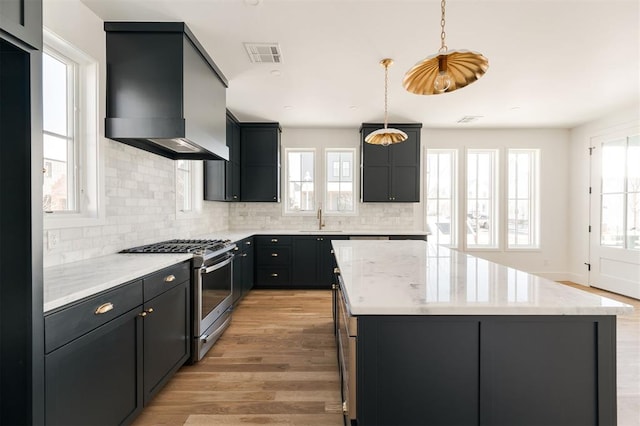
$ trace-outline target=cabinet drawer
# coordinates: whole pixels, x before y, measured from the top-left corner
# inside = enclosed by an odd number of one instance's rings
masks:
[[[277,286],[288,285],[290,282],[290,272],[289,268],[276,268],[270,267],[268,268],[259,268],[256,272],[256,285],[261,286]]]
[[[147,301],[164,292],[190,279],[190,274],[191,270],[190,266],[190,262],[184,262],[179,264],[168,267],[152,274],[143,279],[144,285],[144,300]]]
[[[288,247],[259,247],[257,255],[257,265],[290,265],[291,261],[291,249]]]
[[[48,353],[61,346],[79,337],[142,304],[143,302],[142,281],[139,280],[118,288],[90,298],[79,303],[49,315],[45,316],[45,351]]]
[[[257,245],[260,246],[271,245],[269,246],[278,245],[291,245],[292,241],[292,236],[283,236],[279,235],[277,236],[256,236],[255,239]]]

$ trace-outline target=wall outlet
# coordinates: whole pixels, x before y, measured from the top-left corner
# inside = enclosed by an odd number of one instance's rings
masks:
[[[58,230],[52,230],[47,232],[47,246],[50,250],[55,248],[58,246],[60,239],[60,231]]]

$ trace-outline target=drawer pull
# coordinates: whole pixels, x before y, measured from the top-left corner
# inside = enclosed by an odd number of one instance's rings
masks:
[[[272,239],[271,240],[272,243],[277,243],[278,241],[278,239],[276,238],[274,238]]]
[[[145,317],[149,314],[145,311],[142,312],[137,315],[141,317]]]
[[[148,313],[153,313],[154,311],[154,309],[152,308],[150,308],[145,311]]]
[[[244,243],[247,245],[251,245],[251,241],[248,241]]]
[[[105,314],[106,313],[112,310],[114,307],[112,303],[108,302],[101,305],[95,310],[95,315]]]
[[[271,273],[270,276],[273,277],[278,277],[278,273]]]
[[[164,279],[165,282],[170,283],[168,282],[172,282],[176,279],[175,275],[171,274],[171,275],[166,276]]]
[[[276,253],[271,253],[271,256],[274,257],[278,257],[278,254]]]
[[[249,255],[246,253],[244,253],[240,256],[242,257],[246,257]]]
[[[340,269],[337,267],[336,266],[333,270],[334,274],[340,274]]]
[[[239,247],[236,246],[233,250],[234,251],[239,251]]]

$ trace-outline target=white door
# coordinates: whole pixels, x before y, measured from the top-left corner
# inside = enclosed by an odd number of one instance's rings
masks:
[[[617,293],[640,299],[640,129],[634,127],[617,134],[592,139],[591,172],[591,223],[590,246],[590,285]]]

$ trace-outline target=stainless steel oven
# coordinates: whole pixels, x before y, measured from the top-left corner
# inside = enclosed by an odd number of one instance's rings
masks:
[[[206,259],[200,267],[194,269],[194,289],[193,293],[194,321],[194,336],[192,352],[192,361],[198,361],[202,358],[229,325],[231,320],[233,265],[233,254],[231,250],[213,258]]]
[[[193,341],[190,362],[196,362],[203,358],[206,353],[229,325],[231,320],[233,267],[233,251],[236,245],[228,240],[195,240],[171,240],[124,250],[121,252],[128,253],[193,253],[193,259],[191,311],[193,316],[191,331]]]

